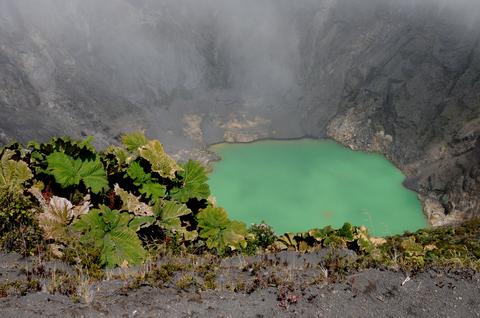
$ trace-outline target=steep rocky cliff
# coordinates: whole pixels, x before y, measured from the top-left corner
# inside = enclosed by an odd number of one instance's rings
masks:
[[[425,211],[434,225],[453,222],[466,216],[480,215],[480,34],[478,10],[468,15],[451,7],[426,7],[411,14],[392,11],[382,13],[380,18],[372,17],[361,24],[368,31],[356,39],[355,48],[348,49],[348,68],[341,92],[342,97],[336,116],[328,124],[328,135],[353,148],[382,152],[404,170],[409,178],[405,184],[419,192],[422,196]],[[355,25],[346,28],[346,34],[355,33]]]
[[[221,141],[248,141],[262,138],[331,137],[353,148],[383,152],[408,175],[406,185],[420,193],[427,213],[434,224],[439,224],[480,214],[480,6],[473,1],[413,0],[406,1],[386,0],[243,0],[233,1],[211,0],[0,0],[0,144],[11,140],[44,139],[52,135],[95,135],[98,145],[104,145],[126,130],[145,129],[153,137],[160,138],[170,151],[180,156],[191,155],[204,156],[204,145]]]

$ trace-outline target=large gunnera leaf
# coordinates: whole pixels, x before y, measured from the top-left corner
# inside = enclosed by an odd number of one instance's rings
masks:
[[[38,201],[42,211],[37,217],[40,227],[43,231],[44,238],[47,240],[53,240],[65,243],[71,238],[68,231],[69,231],[68,227],[75,218],[88,213],[90,205],[89,197],[88,196],[84,198],[84,202],[80,205],[74,206],[68,199],[54,196],[47,202],[38,188],[32,187],[29,191]]]
[[[91,189],[93,193],[99,193],[104,189],[108,189],[108,181],[107,176],[102,163],[98,159],[96,160],[83,162],[82,167],[80,171],[80,175],[85,185]]]
[[[18,194],[22,193],[24,189],[23,186],[24,183],[33,177],[33,175],[27,164],[23,161],[16,161],[11,159],[15,152],[6,148],[0,160],[0,191],[5,192]]]
[[[92,243],[101,250],[101,262],[108,267],[113,267],[128,264],[132,265],[142,263],[145,257],[146,253],[136,232],[140,226],[137,223],[130,225],[133,218],[132,214],[122,213],[116,210],[112,210],[105,206],[101,206],[100,209],[94,209],[87,214],[81,217],[81,219],[74,223],[74,228],[84,235],[80,241]]]
[[[153,140],[144,146],[140,148],[139,152],[141,157],[148,161],[151,165],[152,171],[157,172],[161,177],[171,179],[171,180],[175,178],[175,172],[183,170],[170,156],[166,154],[161,143],[157,140]]]
[[[154,203],[165,196],[166,192],[166,187],[158,183],[146,183],[141,186],[140,190],[139,190],[141,194],[145,195],[146,198],[150,200],[151,203]]]
[[[122,143],[127,150],[131,152],[137,151],[140,147],[142,147],[148,143],[149,142],[144,133],[140,131],[138,132],[134,132],[126,134],[125,134],[121,137]]]
[[[122,209],[133,213],[139,216],[152,216],[153,214],[151,207],[144,203],[140,201],[140,199],[132,194],[120,188],[117,183],[114,187],[115,194],[119,196],[122,201]]]
[[[245,248],[247,244],[246,240],[246,236],[248,233],[245,224],[235,221],[229,221],[227,214],[223,208],[212,207],[208,207],[205,209],[201,210],[197,216],[198,226],[200,228],[199,237],[206,239],[207,247],[211,249],[216,249],[219,254],[223,254],[228,246],[233,250],[240,248]]]
[[[184,239],[188,241],[196,239],[198,235],[196,231],[188,231],[182,224],[180,217],[186,215],[193,213],[185,204],[181,204],[177,202],[173,201],[158,201],[154,208],[154,212],[158,220],[157,224],[165,229],[170,231],[174,233],[178,233],[182,235]]]
[[[180,188],[175,188],[171,190],[172,197],[176,199],[181,202],[186,202],[192,198],[203,199],[207,199],[210,195],[210,191],[209,187],[207,183],[208,179],[205,168],[197,161],[189,160],[186,164],[182,165],[183,171],[179,172],[179,174],[183,179],[183,186]]]
[[[104,189],[108,188],[108,179],[102,163],[97,159],[89,161],[83,161],[79,159],[75,159],[61,152],[55,152],[47,157],[47,161],[48,165],[47,172],[53,175],[56,181],[63,187],[79,185],[82,180],[86,187],[91,189],[93,193],[99,193]]]
[[[38,217],[39,225],[43,231],[45,239],[50,240],[54,240],[60,242],[64,242],[68,240],[68,226],[71,222],[73,218],[73,206],[70,201],[64,198],[53,196],[44,210]]]

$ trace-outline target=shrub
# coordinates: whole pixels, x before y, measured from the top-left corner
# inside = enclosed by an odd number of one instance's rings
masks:
[[[24,184],[31,179],[33,175],[27,164],[23,161],[13,159],[16,154],[13,150],[7,149],[3,149],[3,153],[0,159],[0,247],[7,251],[15,251],[25,255],[32,253],[35,248],[41,244],[41,237],[35,217],[36,211],[35,207],[29,198],[24,193]]]
[[[264,223],[260,223],[262,224],[254,224],[250,227],[249,232],[253,234],[255,238],[254,239],[253,241],[256,246],[260,247],[265,249],[266,248],[275,242],[276,238],[277,238],[274,231],[273,231],[272,227]]]

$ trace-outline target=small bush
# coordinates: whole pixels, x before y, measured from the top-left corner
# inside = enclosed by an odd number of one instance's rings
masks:
[[[145,276],[145,280],[150,286],[159,288],[171,282],[176,272],[181,270],[180,267],[173,264],[166,264],[159,267],[156,267],[147,272]]]
[[[40,282],[37,280],[17,280],[9,282],[0,283],[0,298],[7,297],[13,295],[18,295],[22,296],[27,294],[29,292],[35,292],[41,290]]]
[[[192,287],[196,286],[196,284],[197,284],[195,279],[192,275],[188,274],[185,274],[185,275],[179,278],[175,285],[177,289],[181,289],[186,290]]]
[[[19,224],[26,225],[32,224],[34,219],[32,209],[33,207],[31,201],[27,198],[21,195],[14,195],[9,193],[0,193],[0,235],[13,230],[13,229],[18,227]]]
[[[22,195],[16,195],[4,193],[0,197],[0,249],[7,251],[14,251],[23,255],[30,255],[43,244],[42,235],[35,217],[36,210],[29,198]]]
[[[257,246],[265,249],[269,246],[274,243],[277,237],[276,237],[275,233],[270,225],[263,223],[259,224],[254,224],[250,227],[249,232],[253,234],[255,237],[254,242]]]

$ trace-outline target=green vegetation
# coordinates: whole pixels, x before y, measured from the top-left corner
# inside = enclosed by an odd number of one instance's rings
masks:
[[[420,230],[414,233],[408,233],[401,235],[386,238],[385,244],[379,246],[378,250],[371,250],[364,260],[368,263],[362,266],[377,266],[381,264],[385,264],[391,266],[395,265],[413,271],[417,271],[427,267],[435,266],[461,268],[472,268],[476,270],[480,270],[480,220],[470,220],[461,226],[455,227],[445,227],[436,229]]]
[[[355,252],[356,258],[343,266],[350,268],[386,267],[413,272],[432,267],[443,267],[466,268],[480,270],[480,220],[470,220],[461,226],[420,230],[414,233],[408,233],[384,238],[370,237],[365,227],[356,227],[347,223],[341,228],[337,230],[327,227],[296,234],[288,233],[278,238],[270,247],[275,250],[293,250],[301,252],[308,252],[326,248],[333,250],[345,249]]]
[[[180,235],[182,240],[186,241],[190,241],[195,240],[198,236],[196,230],[189,230],[184,226],[182,224],[181,217],[190,216],[193,212],[186,205],[178,202],[172,201],[160,201],[155,204],[154,208],[154,212],[156,219],[156,224],[168,233],[175,235],[176,234]]]
[[[7,250],[15,250],[23,254],[31,253],[41,241],[41,236],[38,229],[38,223],[34,216],[36,207],[28,198],[24,196],[24,185],[34,176],[25,161],[15,160],[16,152],[9,149],[2,150],[0,160],[0,247]]]
[[[210,191],[209,187],[207,183],[208,179],[206,175],[206,171],[204,167],[198,162],[190,160],[182,166],[183,171],[179,172],[179,174],[182,179],[182,187],[176,187],[171,191],[173,198],[174,198],[181,202],[187,202],[193,198],[200,200],[208,199],[210,195]]]
[[[222,208],[208,207],[198,214],[197,218],[198,222],[198,226],[200,229],[200,237],[206,239],[207,247],[210,249],[216,249],[219,254],[223,254],[228,247],[232,250],[245,248],[247,245],[246,239],[248,232],[244,224],[240,222],[229,220],[226,212]]]
[[[260,250],[265,250],[273,244],[277,238],[274,231],[270,225],[264,223],[259,224],[252,224],[249,229],[250,235],[247,240],[247,246],[244,251],[247,255],[252,255],[256,254]]]
[[[253,225],[247,229],[245,224],[229,219],[225,210],[211,202],[206,169],[200,163],[191,160],[180,165],[165,153],[160,142],[148,140],[142,132],[122,136],[122,145],[109,147],[100,153],[90,144],[91,140],[75,141],[68,138],[54,138],[48,143],[30,143],[25,147],[17,143],[5,146],[0,152],[0,241],[2,250],[16,250],[24,255],[39,254],[45,259],[60,258],[73,265],[83,275],[97,279],[104,277],[103,267],[127,269],[133,265],[152,264],[136,282],[158,287],[171,283],[182,289],[195,288],[213,289],[218,287],[216,279],[219,256],[285,251],[309,252],[325,248],[332,252],[332,256],[322,266],[332,275],[355,269],[370,267],[384,267],[414,271],[440,266],[480,269],[480,221],[471,221],[459,227],[425,230],[384,238],[371,237],[366,228],[353,226],[347,223],[338,229],[327,227],[300,233],[287,233],[278,237],[270,226],[265,224]],[[191,257],[201,253],[204,258],[211,253],[216,254],[206,264],[194,266],[187,271],[185,266],[157,265],[157,261],[165,256],[180,255]],[[339,259],[333,251],[348,250],[354,257]],[[65,276],[72,290],[75,281]],[[53,292],[61,290],[61,286],[51,285]],[[237,286],[235,290],[245,290]]]
[[[28,244],[35,246],[40,240],[51,256],[74,260],[84,265],[85,259],[92,260],[97,258],[84,255],[86,250],[98,255],[99,265],[107,267],[137,265],[152,257],[147,251],[155,244],[180,251],[212,249],[222,255],[246,245],[247,230],[243,223],[228,220],[225,212],[214,206],[208,200],[210,193],[206,170],[200,163],[191,160],[180,165],[168,155],[159,141],[147,139],[143,133],[136,132],[122,136],[122,145],[109,147],[100,153],[91,145],[91,139],[77,141],[66,138],[54,138],[48,143],[29,142],[25,147],[15,142],[1,149],[0,184],[0,233],[5,249],[20,250],[8,235],[14,229],[24,226],[34,230],[36,243]],[[216,220],[217,211],[224,214],[225,218]],[[22,248],[24,253],[32,253],[31,249]],[[78,255],[73,257],[71,250],[76,250]],[[220,227],[216,233],[215,225]]]
[[[65,188],[71,186],[79,185],[82,180],[84,185],[94,193],[98,193],[107,188],[108,186],[108,182],[105,171],[102,164],[98,158],[91,161],[83,161],[79,159],[75,159],[61,152],[54,152],[47,157],[48,168],[47,172],[53,175],[58,183]]]
[[[12,196],[21,194],[23,191],[22,185],[27,181],[33,177],[33,176],[28,166],[25,162],[13,160],[12,158],[15,154],[15,152],[9,149],[5,149],[0,159],[0,190],[4,195],[8,195]]]
[[[84,215],[77,221],[73,225],[78,232],[82,233],[81,242],[90,243],[101,251],[101,255],[100,260],[102,265],[113,267],[125,264],[139,264],[145,259],[145,251],[142,246],[142,242],[138,237],[136,233],[142,224],[134,221],[134,216],[128,213],[121,213],[116,210],[112,210],[105,206],[101,206],[100,209],[95,209]]]

